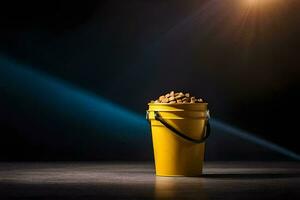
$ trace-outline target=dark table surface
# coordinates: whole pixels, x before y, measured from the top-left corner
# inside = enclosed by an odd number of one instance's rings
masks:
[[[68,163],[54,163],[0,163],[0,199],[108,199],[214,199],[300,199],[300,162],[206,162],[204,169],[204,175],[201,177],[156,177],[154,174],[154,167],[152,163],[92,163],[88,162]]]

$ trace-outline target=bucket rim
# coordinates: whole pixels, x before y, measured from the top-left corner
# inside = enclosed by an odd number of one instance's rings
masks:
[[[149,107],[151,105],[162,105],[166,106],[167,105],[171,106],[184,105],[208,105],[208,103],[206,102],[203,102],[199,103],[148,103]]]

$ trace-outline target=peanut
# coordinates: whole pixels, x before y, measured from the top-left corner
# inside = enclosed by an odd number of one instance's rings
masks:
[[[199,98],[197,98],[189,93],[177,92],[171,91],[171,92],[164,95],[162,95],[156,100],[151,100],[151,103],[168,103],[172,104],[179,103],[200,103],[204,102],[203,99]]]

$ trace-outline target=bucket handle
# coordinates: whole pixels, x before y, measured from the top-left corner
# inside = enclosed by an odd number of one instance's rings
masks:
[[[160,122],[166,127],[169,129],[178,136],[179,136],[185,139],[186,140],[197,144],[202,143],[209,137],[211,128],[210,126],[209,119],[209,111],[208,114],[208,119],[206,120],[205,127],[205,132],[204,136],[200,139],[194,139],[190,137],[189,137],[185,134],[182,133],[175,128],[167,122],[162,118],[158,111],[154,111],[154,115],[155,119],[156,120]],[[148,115],[148,111],[147,114],[147,118],[149,121]]]

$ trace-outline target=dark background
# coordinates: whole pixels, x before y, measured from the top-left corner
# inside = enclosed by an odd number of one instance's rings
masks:
[[[205,99],[209,103],[212,116],[225,122],[254,133],[259,136],[293,151],[299,154],[298,129],[298,122],[300,78],[300,11],[300,2],[296,0],[268,0],[264,1],[252,0],[189,0],[185,1],[175,0],[152,1],[147,0],[127,1],[86,1],[82,2],[46,1],[32,4],[13,1],[7,5],[1,5],[0,30],[0,50],[2,57],[18,62],[32,70],[44,73],[111,101],[138,114],[144,115],[148,101],[170,90],[187,91]],[[0,160],[53,160],[134,159],[126,149],[130,143],[123,144],[122,156],[116,157],[104,149],[117,145],[112,142],[86,153],[90,144],[98,145],[91,137],[80,137],[68,144],[72,134],[92,135],[98,132],[84,125],[74,124],[58,114],[49,113],[45,107],[28,104],[26,94],[19,96],[11,93],[2,85],[0,103],[1,136],[0,145]],[[149,149],[136,158],[149,159]],[[2,63],[2,69],[11,67]],[[147,149],[152,145],[147,143]],[[94,152],[102,154],[96,156]]]

